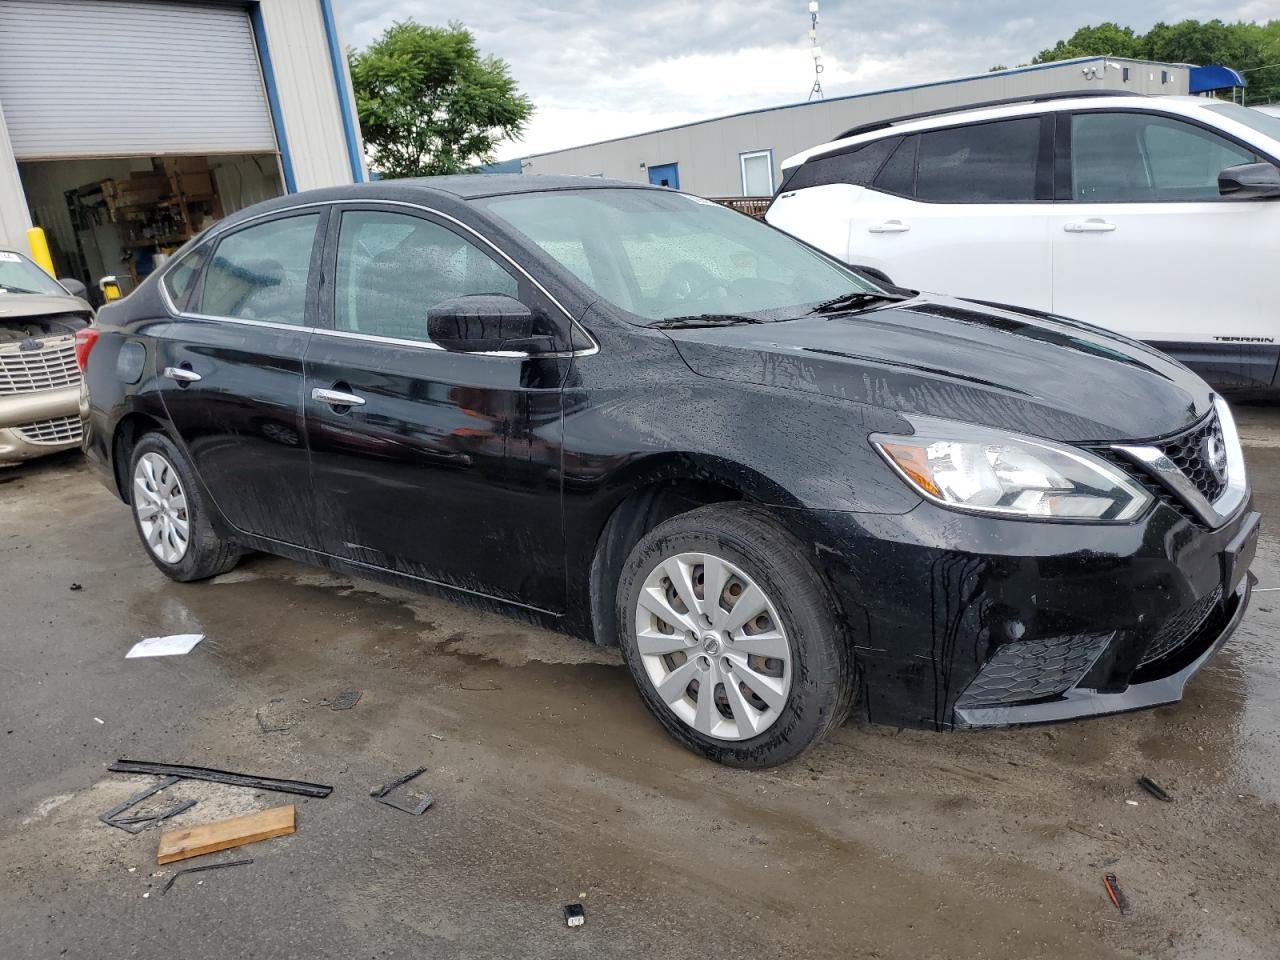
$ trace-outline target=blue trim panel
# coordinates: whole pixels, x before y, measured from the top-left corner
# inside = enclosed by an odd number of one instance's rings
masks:
[[[1186,365],[1214,387],[1266,389],[1280,386],[1277,382],[1277,374],[1280,370],[1280,345],[1271,343],[1193,342],[1157,342],[1149,341],[1149,345],[1158,349]]]
[[[978,80],[1057,68],[1067,65],[1080,64],[1107,60],[1113,63],[1160,64],[1155,62],[1125,58],[1097,56],[1072,59],[944,80],[833,97],[823,100],[808,101],[754,109],[607,139],[529,155],[528,159],[534,159],[564,152],[647,136],[724,120],[776,111],[812,107],[844,101],[861,99],[899,92],[946,86]]]
[[[356,183],[364,182],[364,178],[359,143],[352,108],[353,93],[347,86],[344,58],[344,53],[339,46],[337,29],[333,9],[332,0],[319,0],[324,20],[326,36],[347,149],[353,180]]]
[[[1243,75],[1235,70],[1221,65],[1193,66],[1190,71],[1189,84],[1189,92],[1193,94],[1237,87],[1247,87],[1247,82]]]
[[[260,3],[254,1],[248,8],[249,13],[274,131],[280,155],[280,159],[286,193],[291,194],[298,192],[282,116],[282,112],[266,36],[265,25],[261,14]]]

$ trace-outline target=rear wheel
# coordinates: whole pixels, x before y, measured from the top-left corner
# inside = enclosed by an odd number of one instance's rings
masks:
[[[624,567],[618,590],[620,636],[627,663],[646,703],[675,739],[697,753],[730,765],[761,767],[784,763],[805,751],[848,715],[854,689],[852,660],[825,585],[795,540],[764,512],[738,504],[717,504],[675,517],[653,530],[636,545]]]
[[[130,500],[137,533],[153,563],[172,579],[183,582],[205,579],[233,569],[241,554],[238,547],[218,534],[212,527],[204,498],[184,455],[165,435],[154,432],[144,435],[134,447],[130,467]]]

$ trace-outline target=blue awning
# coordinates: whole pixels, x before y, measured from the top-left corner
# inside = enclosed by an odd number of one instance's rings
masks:
[[[1191,67],[1189,81],[1189,90],[1192,94],[1247,86],[1247,82],[1242,74],[1233,69],[1219,65]]]

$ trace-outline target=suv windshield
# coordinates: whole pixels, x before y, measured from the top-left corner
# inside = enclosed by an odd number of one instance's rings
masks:
[[[797,315],[798,310],[858,292],[879,292],[870,283],[767,225],[706,200],[671,191],[601,188],[495,197],[477,202],[519,231],[605,300],[650,322],[702,315],[749,315],[757,319],[779,319]]]
[[[67,291],[34,263],[12,251],[0,250],[0,294],[39,294],[57,296],[68,296]]]
[[[1273,116],[1262,111],[1232,103],[1217,103],[1205,109],[1247,126],[1275,140],[1280,142],[1280,117]]]

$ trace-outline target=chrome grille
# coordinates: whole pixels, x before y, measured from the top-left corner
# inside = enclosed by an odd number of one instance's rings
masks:
[[[15,427],[16,432],[28,442],[38,444],[60,444],[80,440],[82,435],[82,425],[78,416],[69,416],[37,421]]]
[[[1203,496],[1211,503],[1217,500],[1226,489],[1226,481],[1215,477],[1204,454],[1204,441],[1211,436],[1216,436],[1220,449],[1226,449],[1218,417],[1215,411],[1190,430],[1155,445],[1177,466]]]
[[[74,385],[80,382],[81,376],[75,359],[74,342],[69,340],[34,350],[11,350],[0,352],[0,395],[24,394]]]

